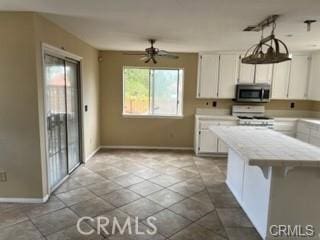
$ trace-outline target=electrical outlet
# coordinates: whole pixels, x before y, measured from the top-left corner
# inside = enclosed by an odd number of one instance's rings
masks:
[[[0,172],[0,182],[6,182],[7,180],[7,173],[5,172]]]
[[[290,108],[295,108],[295,104],[296,103],[292,102],[291,101]]]
[[[212,107],[217,107],[217,102],[215,101],[212,102]]]

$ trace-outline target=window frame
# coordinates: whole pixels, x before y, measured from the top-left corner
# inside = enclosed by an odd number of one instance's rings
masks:
[[[184,117],[183,113],[184,91],[184,77],[185,73],[184,68],[178,67],[175,68],[171,67],[154,67],[134,66],[123,66],[122,69],[122,116],[126,118],[167,118],[180,119]],[[178,91],[177,105],[178,103],[178,109],[181,109],[179,113],[175,114],[155,114],[151,113],[147,114],[139,114],[133,113],[135,114],[126,113],[124,112],[125,98],[125,84],[124,71],[126,68],[141,69],[146,69],[150,70],[149,75],[149,101],[151,105],[151,96],[150,98],[151,92],[152,91],[154,91],[154,88],[151,89],[151,80],[150,82],[151,76],[150,77],[151,70],[173,70],[182,71],[182,75],[179,74],[178,84],[177,89],[181,83],[181,91],[182,92]]]

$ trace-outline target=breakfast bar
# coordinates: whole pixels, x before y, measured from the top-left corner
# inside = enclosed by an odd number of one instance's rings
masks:
[[[294,227],[299,225],[302,235],[305,228],[311,225],[317,235],[320,231],[320,148],[266,128],[239,126],[210,126],[209,128],[214,134],[228,146],[228,161],[227,178],[226,183],[243,209],[246,213],[263,239],[288,239],[288,236],[274,236],[270,230],[272,226],[277,226],[282,225]],[[290,239],[296,239],[292,235]]]

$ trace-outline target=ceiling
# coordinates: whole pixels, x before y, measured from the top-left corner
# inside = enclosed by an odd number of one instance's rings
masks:
[[[154,38],[158,40],[156,47],[176,52],[225,51],[232,51],[245,50],[260,39],[260,33],[241,32],[246,26],[256,24],[271,14],[281,14],[277,25],[276,36],[285,41],[291,51],[320,49],[320,0],[314,0],[53,0],[0,0],[0,10],[8,11],[32,11],[39,12],[44,16],[98,49],[105,50],[142,50],[148,46],[147,39]],[[307,19],[317,19],[317,23],[313,24],[311,32],[307,32],[306,25],[302,22]]]

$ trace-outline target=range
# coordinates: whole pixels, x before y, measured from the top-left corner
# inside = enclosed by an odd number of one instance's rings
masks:
[[[257,126],[266,127],[272,129],[274,125],[274,119],[270,117],[265,116],[265,107],[263,106],[256,106],[240,105],[236,105],[232,107],[232,115],[238,117],[239,121],[239,125],[246,126]]]

